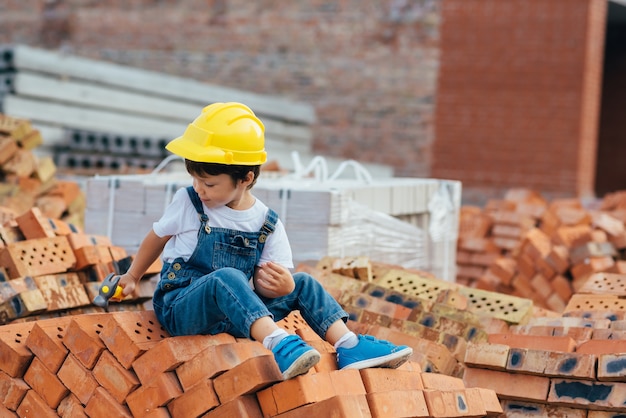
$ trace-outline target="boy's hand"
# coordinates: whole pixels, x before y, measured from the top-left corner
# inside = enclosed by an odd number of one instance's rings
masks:
[[[272,262],[268,262],[255,268],[254,281],[255,290],[261,295],[268,298],[274,298],[287,295],[295,289],[295,283],[289,269],[277,263]]]
[[[123,288],[122,296],[120,298],[112,299],[110,300],[119,301],[125,297],[131,294],[134,290],[136,286],[136,281],[134,277],[127,273],[125,273],[120,276],[120,279],[118,285]]]

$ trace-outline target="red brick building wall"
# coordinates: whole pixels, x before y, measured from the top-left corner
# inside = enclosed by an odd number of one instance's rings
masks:
[[[262,94],[276,95],[309,103],[315,107],[318,119],[314,127],[314,153],[342,158],[350,158],[393,166],[398,176],[429,176],[437,65],[438,0],[413,0],[405,2],[369,0],[315,0],[311,1],[245,0],[57,0],[66,5],[70,26],[43,16],[42,0],[0,0],[0,42],[17,42],[66,50],[77,55],[145,68]],[[55,38],[45,37],[55,23],[62,33]]]
[[[465,190],[500,190],[512,187],[529,187],[543,192],[584,197],[593,196],[601,93],[604,38],[607,3],[602,0],[445,0],[441,3],[440,56],[432,177],[461,179]]]

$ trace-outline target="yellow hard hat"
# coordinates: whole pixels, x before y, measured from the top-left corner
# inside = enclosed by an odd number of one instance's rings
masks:
[[[218,163],[233,165],[260,165],[266,162],[267,156],[264,147],[264,125],[246,105],[234,102],[215,103],[205,107],[197,118],[188,126],[183,135],[169,142],[165,148],[169,151],[186,159],[198,162]]]

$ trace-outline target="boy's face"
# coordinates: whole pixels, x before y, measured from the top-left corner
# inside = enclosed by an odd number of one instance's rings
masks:
[[[221,174],[219,175],[192,175],[193,181],[193,187],[206,207],[213,208],[221,206],[228,206],[234,209],[239,209],[247,186],[247,182],[238,181],[236,187],[228,174]]]

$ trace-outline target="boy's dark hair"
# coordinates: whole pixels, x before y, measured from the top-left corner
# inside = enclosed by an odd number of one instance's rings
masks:
[[[260,165],[249,166],[247,165],[231,165],[215,163],[197,162],[185,159],[185,166],[188,173],[199,176],[208,175],[215,176],[223,174],[229,175],[235,186],[239,180],[244,181],[246,178],[248,173],[252,172],[254,176],[252,183],[248,187],[249,190],[253,187],[260,173]]]

